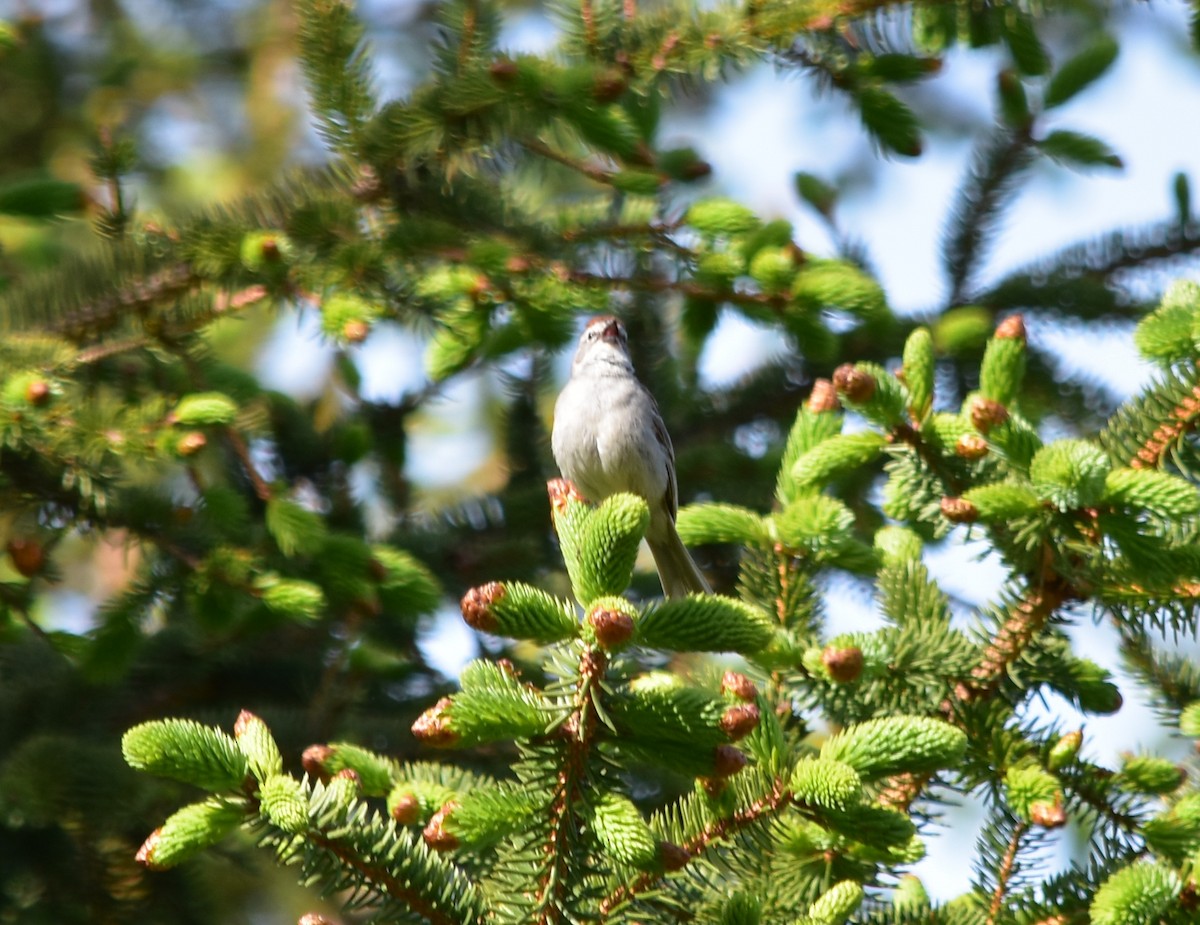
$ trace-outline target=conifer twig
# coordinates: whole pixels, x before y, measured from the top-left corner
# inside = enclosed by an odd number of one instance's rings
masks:
[[[1021,839],[1028,828],[1028,824],[1022,821],[1017,824],[1011,837],[997,873],[997,883],[993,892],[986,921],[987,925],[997,925],[1007,891],[1007,885],[1015,870],[1016,857],[1019,851]]]

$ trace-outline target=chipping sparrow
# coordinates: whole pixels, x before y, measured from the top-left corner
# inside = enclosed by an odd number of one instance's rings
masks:
[[[614,316],[593,317],[584,330],[572,364],[570,378],[556,401],[552,438],[553,455],[564,477],[572,481],[584,496],[595,503],[623,490],[643,497],[650,507],[650,521],[645,535],[667,597],[711,590],[681,541],[675,526],[678,498],[673,447],[653,397],[637,379],[628,353],[626,331]]]

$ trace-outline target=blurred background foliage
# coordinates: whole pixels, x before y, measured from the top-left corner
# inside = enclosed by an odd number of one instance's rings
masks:
[[[176,789],[134,778],[119,759],[119,733],[140,720],[170,714],[226,724],[244,707],[267,719],[292,762],[310,742],[342,737],[401,758],[416,750],[407,727],[451,683],[443,672],[493,643],[451,633],[444,615],[466,588],[500,576],[562,588],[543,485],[553,474],[546,429],[575,312],[615,305],[627,319],[639,369],[659,399],[675,440],[683,501],[704,497],[762,507],[781,456],[783,435],[814,381],[848,359],[895,365],[907,332],[930,323],[939,353],[939,395],[953,405],[972,389],[986,339],[1005,312],[1023,308],[1032,324],[1077,321],[1125,329],[1156,300],[1164,266],[1174,273],[1198,245],[1186,176],[1161,178],[1165,206],[1159,222],[1102,236],[995,279],[974,278],[1004,211],[1041,153],[1083,170],[1115,170],[1118,156],[1102,144],[1062,137],[1056,150],[1035,152],[1024,86],[1043,87],[1051,67],[1120,33],[1124,7],[1084,1],[1051,5],[1044,20],[996,4],[935,3],[866,13],[853,24],[767,56],[766,67],[800,75],[829,97],[853,100],[839,115],[857,139],[819,176],[803,173],[772,219],[801,215],[821,240],[798,247],[872,269],[872,254],[838,216],[839,196],[862,189],[939,139],[969,139],[977,152],[944,225],[944,278],[917,313],[882,314],[866,325],[833,311],[804,327],[745,311],[739,328],[719,301],[690,299],[684,291],[631,291],[566,307],[514,350],[472,356],[461,374],[430,380],[421,355],[445,318],[424,305],[388,313],[361,348],[345,329],[322,330],[311,300],[270,294],[265,306],[207,326],[203,351],[123,350],[82,363],[70,401],[98,396],[141,409],[130,434],[165,419],[163,397],[214,389],[240,400],[238,427],[270,437],[239,446],[234,435],[194,465],[185,446],[172,446],[176,467],[123,470],[110,487],[113,509],[137,511],[124,523],[65,485],[53,454],[38,462],[10,429],[3,453],[3,538],[9,550],[0,595],[0,922],[284,922],[299,902],[265,861],[209,855],[175,872],[148,876],[132,860],[151,823],[179,802]],[[248,196],[331,159],[312,119],[297,50],[298,16],[289,1],[198,0],[0,2],[0,296],[69,263],[100,234],[171,235],[182,217]],[[403,97],[436,73],[444,28],[438,3],[360,3],[380,96]],[[646,115],[698,148],[691,175],[661,194],[668,219],[695,197],[737,188],[737,178],[699,169],[723,140],[708,134],[729,98],[713,78],[739,72],[733,55],[715,66],[673,79],[663,112]],[[1059,357],[1032,344],[1024,412],[1052,432],[1092,433],[1116,403],[1112,393],[1063,374]],[[527,212],[591,207],[597,188],[586,170],[504,150],[493,153]],[[317,582],[331,606],[322,619],[293,619],[247,603],[228,587],[285,565],[290,534],[308,558],[286,580]],[[964,116],[960,98],[936,74],[939,54],[983,55],[993,74],[998,129]],[[533,3],[498,3],[500,46],[539,50],[555,43],[568,16]],[[598,274],[655,259],[648,248],[615,254],[598,247],[574,267]],[[703,566],[726,591],[735,576],[731,549],[702,549]],[[867,483],[843,487],[867,526],[877,519]],[[288,491],[282,498],[247,480],[255,466]],[[620,216],[628,190],[605,189],[606,214]],[[809,121],[813,141],[847,128]],[[655,594],[653,572],[642,573],[637,589]],[[734,372],[714,386],[711,363]],[[319,531],[303,519],[310,509],[324,518]],[[811,6],[814,30],[829,11]],[[1195,56],[1175,34],[1175,54]]]

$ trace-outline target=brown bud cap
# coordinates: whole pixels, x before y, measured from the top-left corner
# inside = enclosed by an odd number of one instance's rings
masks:
[[[176,444],[176,450],[182,456],[189,456],[194,455],[204,448],[207,443],[207,438],[205,434],[199,431],[190,431],[181,435]]]
[[[716,778],[699,778],[700,783],[708,797],[714,800],[718,798],[723,794],[727,787],[727,783],[725,780]]]
[[[502,670],[507,675],[515,679],[520,677],[520,672],[512,661],[506,658],[501,658],[496,661],[496,666]]]
[[[450,746],[456,743],[459,737],[449,726],[449,719],[446,713],[452,702],[449,696],[441,699],[432,707],[421,714],[413,724],[411,729],[415,737],[428,745],[443,747]]]
[[[260,243],[260,252],[262,257],[265,262],[276,263],[280,261],[282,255],[277,241],[273,238],[263,238]]]
[[[718,724],[722,731],[733,741],[741,740],[759,725],[760,711],[756,704],[749,703],[730,706],[723,714]]]
[[[135,854],[135,860],[139,863],[150,869],[157,869],[154,860],[154,854],[161,837],[161,828],[154,830],[146,839]]]
[[[422,834],[424,840],[430,848],[436,851],[443,851],[452,850],[458,846],[459,842],[456,836],[446,830],[445,823],[459,804],[454,801],[450,801],[437,811],[426,826]]]
[[[249,726],[255,723],[261,723],[262,721],[258,716],[247,710],[243,709],[239,713],[234,725],[233,730],[235,739],[240,738],[246,733]]]
[[[51,398],[51,393],[50,388],[47,382],[41,379],[34,379],[28,383],[25,393],[25,398],[31,405],[38,406],[42,406],[48,403]]]
[[[681,172],[682,178],[687,181],[694,181],[710,175],[713,169],[710,163],[701,159],[695,159],[687,164]]]
[[[815,381],[807,403],[808,410],[815,414],[836,412],[841,407],[837,392],[831,380],[820,378]]]
[[[634,622],[630,616],[617,610],[601,607],[597,607],[588,612],[587,618],[595,633],[597,641],[606,650],[616,649],[624,645],[632,638],[635,628]]]
[[[480,631],[491,632],[497,628],[497,622],[491,608],[505,597],[505,588],[500,582],[491,582],[467,592],[461,600],[460,605],[465,622],[470,626]]]
[[[392,819],[400,825],[411,825],[419,821],[421,809],[420,802],[414,794],[408,793],[399,797],[392,805],[390,812]]]
[[[35,539],[18,537],[14,537],[8,541],[6,548],[14,568],[22,575],[27,578],[32,578],[40,574],[44,568],[46,558],[44,546]]]
[[[942,515],[948,520],[954,523],[971,523],[977,521],[980,513],[974,504],[961,498],[943,497],[940,505]]]
[[[994,336],[998,339],[1015,339],[1025,343],[1028,337],[1022,314],[1018,313],[1007,317],[996,327]]]
[[[861,675],[864,663],[864,657],[861,649],[855,646],[837,647],[830,645],[823,650],[821,657],[822,663],[833,680],[839,683],[848,683],[854,681]]]
[[[989,453],[989,446],[987,441],[977,434],[965,434],[957,440],[955,447],[955,453],[961,458],[971,461],[975,461],[983,458]]]
[[[343,339],[349,343],[360,343],[366,340],[370,332],[370,325],[365,321],[360,319],[348,320],[343,326],[341,334]]]
[[[547,488],[552,508],[556,513],[565,513],[569,503],[579,503],[585,500],[573,484],[568,480],[559,478],[550,480],[547,484]]]
[[[1040,801],[1033,803],[1029,808],[1030,821],[1034,824],[1046,828],[1057,828],[1065,825],[1067,818],[1060,800],[1056,799],[1052,802]]]
[[[660,841],[658,847],[660,863],[665,871],[670,872],[678,871],[687,865],[691,859],[691,854],[683,847],[668,841]]]
[[[326,781],[331,777],[326,765],[334,754],[334,750],[329,746],[324,744],[314,744],[305,749],[302,755],[302,765],[306,772],[312,777]]]
[[[992,429],[1005,423],[1009,418],[1008,410],[1000,403],[990,399],[979,397],[971,403],[970,416],[973,424],[978,431],[983,434],[989,433]]]
[[[850,364],[844,364],[836,369],[833,375],[833,384],[839,394],[843,395],[850,401],[860,404],[869,400],[875,393],[877,386],[875,378],[869,373],[861,370]]]
[[[1069,919],[1064,914],[1055,914],[1040,920],[1034,925],[1068,925]]]
[[[334,780],[341,779],[353,781],[359,791],[361,791],[362,782],[360,776],[357,771],[352,768],[343,768],[336,773],[333,777]]]
[[[319,913],[313,912],[308,912],[301,916],[297,921],[297,925],[338,925],[337,920],[329,918]]]
[[[721,686],[721,692],[731,694],[738,699],[747,702],[753,702],[757,699],[758,693],[757,687],[752,680],[742,673],[731,670],[726,670],[722,677]]]
[[[719,779],[728,778],[740,772],[748,762],[747,756],[733,745],[719,745],[714,748],[713,755],[714,776]]]
[[[513,274],[519,274],[528,272],[532,267],[532,262],[527,256],[519,255],[514,255],[507,258],[505,265],[506,271]]]
[[[493,61],[489,67],[489,73],[492,79],[498,83],[504,85],[511,84],[518,75],[518,68],[515,62],[508,58],[504,57],[500,57]]]
[[[628,86],[628,81],[622,72],[614,68],[609,68],[597,75],[593,82],[592,91],[592,98],[600,103],[605,104],[614,102],[624,93]]]

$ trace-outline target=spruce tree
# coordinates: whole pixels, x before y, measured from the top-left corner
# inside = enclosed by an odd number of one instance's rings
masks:
[[[345,921],[1058,925],[1173,925],[1197,920],[1200,807],[1194,768],[1145,751],[1108,766],[1087,734],[1033,709],[1054,694],[1088,715],[1113,714],[1133,694],[1151,699],[1165,729],[1200,738],[1200,666],[1172,642],[1196,633],[1200,286],[1182,279],[1149,297],[1129,273],[1177,265],[1200,245],[1185,176],[1173,179],[1178,210],[1151,227],[1115,230],[984,285],[980,269],[1007,206],[1044,164],[1117,170],[1119,154],[1057,113],[1105,74],[1119,52],[1100,9],[996,4],[583,2],[555,7],[560,41],[548,54],[508,54],[498,43],[505,7],[480,0],[441,3],[428,74],[399,99],[378,93],[368,34],[342,0],[299,0],[296,45],[328,163],[269,180],[241,199],[147,218],[127,190],[139,156],[128,137],[97,135],[93,187],[36,174],[0,184],[0,214],[34,220],[91,206],[90,241],[64,227],[41,258],[23,250],[0,267],[0,489],[8,563],[0,584],[0,921],[245,921],[266,902],[282,921],[265,857],[305,885],[310,924],[340,908]],[[918,317],[895,312],[864,251],[838,226],[835,176],[797,175],[796,194],[837,232],[838,252],[817,253],[792,226],[725,197],[700,154],[661,139],[661,112],[765,61],[845,98],[882,157],[919,158],[928,120],[906,87],[937,74],[942,53],[958,46],[998,52],[994,127],[981,139],[945,225],[945,302]],[[681,534],[712,578],[716,593],[662,601],[638,554],[649,509],[627,493],[594,504],[556,476],[546,444],[557,354],[568,348],[586,314],[619,312],[678,448]],[[496,382],[497,477],[439,498],[417,494],[406,469],[414,434],[444,390],[471,374]],[[1117,406],[1055,377],[1055,358],[1025,327],[1033,320],[1124,321],[1157,374],[1141,393]],[[327,389],[313,401],[273,391],[238,361],[231,342],[294,316],[314,317],[338,354]],[[697,362],[725,313],[780,331],[790,350],[721,389],[701,389]],[[955,802],[985,807],[968,887],[952,897],[911,875]],[[396,327],[424,341],[422,384],[391,403],[363,396],[358,346]],[[971,538],[995,554],[1007,578],[995,601],[969,611],[937,584],[928,554]],[[104,550],[122,553],[121,580],[84,630],[52,620],[60,580]],[[419,638],[453,599],[484,650],[450,683],[429,665]],[[1079,653],[1067,629],[1090,618],[1114,625],[1136,692]],[[847,576],[872,593],[881,625],[847,633],[829,604],[829,577]],[[36,51],[36,23],[0,24],[0,67]],[[1076,832],[1066,871],[1046,873],[1045,851]],[[1048,37],[1063,22],[1081,34],[1061,48]]]

